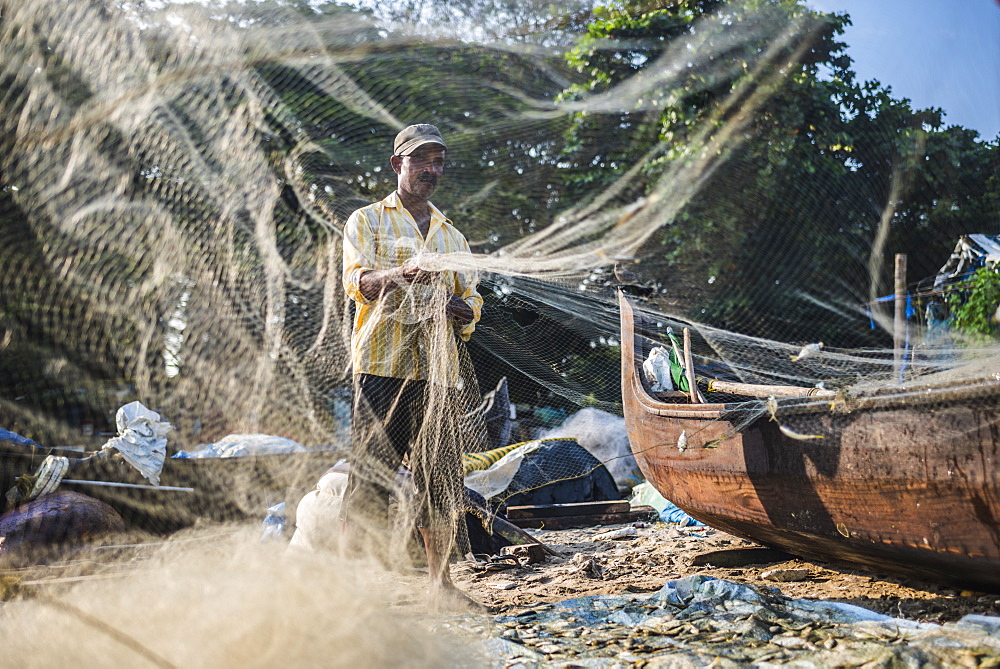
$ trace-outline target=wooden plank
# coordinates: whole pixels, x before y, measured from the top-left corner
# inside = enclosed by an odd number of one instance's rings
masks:
[[[505,514],[508,519],[546,518],[566,516],[578,516],[596,514],[625,513],[630,510],[630,503],[626,500],[604,501],[555,504],[508,506]]]
[[[749,565],[768,564],[792,560],[794,556],[784,551],[776,549],[762,547],[756,548],[726,549],[707,552],[695,556],[691,561],[691,566],[701,566],[710,565],[728,568],[744,567]]]
[[[897,381],[902,382],[901,376],[906,353],[906,290],[907,258],[906,254],[895,254],[894,293],[894,377]]]
[[[559,516],[544,518],[531,518],[511,519],[511,523],[523,528],[557,530],[607,525],[621,524],[649,520],[656,517],[656,511],[651,507],[636,507],[632,510],[624,513],[594,514],[571,516]]]

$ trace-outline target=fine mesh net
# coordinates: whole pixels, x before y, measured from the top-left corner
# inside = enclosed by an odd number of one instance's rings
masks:
[[[131,523],[153,532],[169,532],[202,519],[259,521],[269,506],[309,490],[336,462],[348,462],[347,507],[328,516],[358,549],[393,563],[420,552],[418,526],[449,556],[469,550],[462,513],[474,505],[461,483],[461,456],[543,437],[582,407],[623,414],[622,370],[634,369],[646,396],[669,406],[719,405],[714,414],[665,443],[706,451],[759,422],[773,423],[795,442],[822,449],[841,416],[875,407],[916,413],[915,444],[929,431],[978,444],[984,465],[970,468],[974,488],[995,468],[998,281],[988,252],[940,281],[935,277],[962,235],[1000,233],[997,145],[854,76],[839,36],[845,17],[820,14],[797,2],[659,2],[552,8],[533,3],[164,3],[0,2],[0,217],[0,385],[0,425],[45,447],[12,447],[3,468],[5,490],[52,452],[71,459],[62,489],[106,499]],[[429,246],[411,232],[393,232],[383,204],[369,210],[367,233],[347,230],[351,213],[390,197],[398,182],[389,162],[395,133],[412,123],[434,123],[447,145],[442,181],[430,199],[469,244]],[[114,412],[136,400],[171,424],[159,486],[116,459],[91,456],[120,431]],[[183,457],[232,435],[265,435],[292,440],[302,448],[240,458]],[[409,260],[426,273],[424,282],[390,281],[371,299],[350,292],[365,270],[390,270]],[[503,379],[517,419],[496,444],[482,397]],[[667,391],[641,369],[655,348],[694,373]],[[637,339],[623,347],[618,290],[634,305]],[[474,331],[445,307],[455,294],[477,312]],[[386,372],[396,383],[358,379],[358,360]],[[884,425],[874,420],[856,439],[882,440]],[[894,255],[906,253],[906,275],[894,284]],[[550,465],[538,487],[562,478]],[[631,454],[603,452],[605,466]],[[677,490],[677,503],[692,503],[693,491]],[[364,271],[344,273],[348,256]],[[956,402],[972,417],[955,419]]]

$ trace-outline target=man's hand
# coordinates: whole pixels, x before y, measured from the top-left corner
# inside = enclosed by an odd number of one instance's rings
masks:
[[[425,271],[420,268],[415,260],[409,259],[397,268],[397,277],[402,283],[411,284],[423,284],[430,283],[438,274],[438,272],[431,272]]]
[[[382,294],[406,285],[431,283],[438,276],[440,272],[430,272],[420,269],[416,262],[410,258],[402,265],[391,269],[379,270],[370,270],[363,273],[359,280],[360,291],[367,300],[374,300]]]
[[[449,318],[453,319],[458,324],[464,326],[472,322],[475,316],[471,307],[457,295],[452,295],[446,307],[446,312]]]

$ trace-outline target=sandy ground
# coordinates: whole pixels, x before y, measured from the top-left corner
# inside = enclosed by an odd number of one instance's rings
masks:
[[[777,555],[762,554],[760,546],[714,529],[640,523],[548,532],[532,530],[528,531],[561,554],[557,557],[549,557],[542,563],[505,568],[459,563],[452,567],[453,578],[461,588],[499,613],[539,603],[549,603],[581,596],[630,592],[654,592],[667,581],[699,573],[740,583],[778,588],[785,596],[850,603],[893,616],[928,622],[951,622],[969,613],[1000,615],[1000,593],[974,592]],[[601,534],[624,529],[636,536],[619,539],[601,539]],[[776,569],[778,577],[802,579],[791,581],[772,580]],[[721,555],[706,556],[714,551],[731,551]],[[734,565],[751,558],[755,564]],[[730,566],[710,563],[726,561]]]
[[[542,563],[498,564],[463,561],[452,564],[452,577],[458,586],[495,613],[515,613],[524,608],[588,595],[656,592],[668,581],[698,573],[749,585],[775,588],[788,597],[845,602],[897,617],[940,623],[955,621],[969,613],[1000,616],[1000,593],[975,592],[827,564],[796,559],[711,528],[678,526],[661,523],[639,523],[554,531],[527,530],[560,555],[546,557]],[[49,591],[49,587],[101,578],[115,578],[118,574],[130,572],[161,547],[162,538],[145,544],[141,535],[120,540],[119,550],[103,551],[99,548],[70,553],[48,564],[0,571],[0,601]],[[426,588],[425,570],[405,569],[394,575],[400,579],[399,603],[420,601]],[[194,545],[211,543],[236,531],[232,528],[206,527],[185,532],[171,540],[174,546],[189,541]],[[601,536],[623,530],[633,536],[615,539]],[[257,541],[259,525],[241,529]],[[768,572],[796,580],[776,580]]]
[[[561,554],[541,562],[488,570],[488,563],[463,561],[451,566],[455,582],[498,615],[457,615],[428,608],[426,572],[399,564],[387,571],[368,561],[338,559],[326,553],[289,551],[280,536],[261,542],[261,525],[192,527],[169,538],[118,537],[122,542],[73,551],[56,562],[0,571],[0,646],[25,667],[135,665],[137,654],[164,659],[160,666],[335,666],[603,667],[640,665],[652,668],[770,666],[787,662],[796,666],[1000,666],[1000,645],[995,632],[944,627],[911,642],[897,630],[874,636],[876,629],[796,622],[781,613],[744,615],[738,603],[727,599],[724,610],[689,610],[640,625],[607,622],[583,623],[576,612],[546,621],[546,604],[595,594],[653,593],[670,580],[699,573],[762,587],[775,587],[788,597],[844,601],[898,617],[944,623],[970,613],[1000,615],[1000,596],[890,580],[866,573],[771,556],[770,561],[734,566],[739,557],[762,557],[754,545],[712,529],[680,528],[660,523],[641,526],[624,525],[532,533]],[[768,581],[763,574],[777,568],[803,579],[795,582]],[[54,643],[37,644],[36,631],[49,628],[60,630]],[[623,530],[635,536],[602,540],[601,534]],[[708,553],[731,566],[700,564]],[[950,653],[946,662],[930,652]]]

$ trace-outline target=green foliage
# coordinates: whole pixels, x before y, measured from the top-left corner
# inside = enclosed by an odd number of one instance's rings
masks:
[[[569,357],[568,375],[591,390],[584,402],[584,406],[605,406],[609,403],[620,404],[621,400],[620,374],[621,360],[621,349],[617,343],[596,343],[588,353],[574,354]]]
[[[567,133],[563,158],[566,200],[586,200],[622,176],[639,156],[649,156],[626,196],[640,195],[672,167],[690,159],[697,131],[722,124],[744,111],[741,102],[726,108],[730,93],[745,84],[768,93],[728,148],[727,160],[675,218],[666,221],[643,252],[643,270],[670,288],[668,308],[682,307],[699,320],[739,332],[783,340],[819,339],[845,346],[888,345],[887,334],[869,330],[856,305],[883,291],[892,253],[905,252],[910,258],[910,276],[916,278],[932,275],[962,233],[998,233],[997,143],[980,142],[975,132],[959,127],[944,128],[940,109],[916,110],[877,81],[857,83],[841,35],[849,17],[812,11],[800,0],[673,1],[619,0],[594,10],[587,33],[566,57],[571,66],[588,79],[564,90],[562,100],[583,100],[631,80],[663,62],[671,47],[686,40],[709,39],[702,52],[713,53],[710,66],[688,68],[671,85],[651,90],[634,111],[577,114]],[[742,18],[765,16],[770,26],[802,24],[801,52],[780,54],[794,59],[789,66],[780,58],[754,72],[750,67],[770,45],[766,32],[744,31],[745,40],[734,45],[707,35],[702,21],[717,9],[727,13],[737,35]],[[888,240],[870,256],[887,206],[894,210]],[[782,76],[768,78],[779,67]]]
[[[994,316],[1000,306],[1000,274],[994,266],[985,266],[976,270],[972,277],[958,289],[948,294],[948,303],[953,316],[954,327],[965,334],[997,336],[997,327]]]

